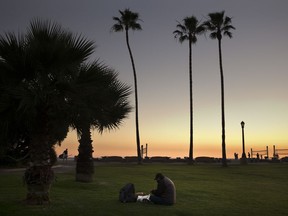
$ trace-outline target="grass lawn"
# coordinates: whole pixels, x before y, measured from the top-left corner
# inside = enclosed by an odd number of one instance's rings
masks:
[[[128,164],[106,164],[96,164],[94,182],[90,183],[83,183],[75,182],[75,171],[71,170],[63,173],[58,171],[56,175],[58,180],[53,184],[50,193],[51,204],[42,206],[28,206],[23,203],[27,191],[22,181],[23,171],[0,172],[0,216],[38,216],[42,215],[49,216],[82,216],[131,215],[144,216],[200,215],[252,215],[256,216],[265,215],[273,216],[288,215],[288,164],[249,164],[245,166],[234,165],[224,168],[219,164],[188,165],[184,164],[146,164],[142,165]],[[177,191],[177,203],[173,206],[161,206],[144,203],[129,203],[123,204],[118,201],[119,189],[130,181],[135,184],[136,191],[149,193],[156,185],[154,178],[156,172],[161,172],[169,177],[174,181]]]

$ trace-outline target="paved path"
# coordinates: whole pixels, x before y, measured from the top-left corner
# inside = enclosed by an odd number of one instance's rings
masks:
[[[51,168],[56,172],[54,173],[60,173],[71,172],[75,171],[76,167],[76,162],[72,161],[74,160],[69,160],[65,161],[59,160],[56,165]],[[24,172],[26,168],[24,167],[22,168],[0,168],[0,174],[16,172]]]

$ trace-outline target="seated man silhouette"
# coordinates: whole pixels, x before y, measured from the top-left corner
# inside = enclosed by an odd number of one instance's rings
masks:
[[[176,203],[176,189],[174,184],[172,180],[165,176],[161,173],[157,173],[154,179],[155,180],[157,181],[157,188],[151,191],[151,194],[144,196],[138,196],[137,201],[144,202],[150,201],[151,202],[155,204],[166,205],[172,205]]]

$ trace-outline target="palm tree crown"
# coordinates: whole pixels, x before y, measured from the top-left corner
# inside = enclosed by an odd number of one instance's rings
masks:
[[[139,14],[134,12],[130,11],[130,9],[126,9],[123,11],[119,10],[119,12],[121,15],[121,17],[120,18],[116,17],[113,17],[113,20],[117,22],[112,27],[112,31],[116,32],[120,32],[121,31],[126,30],[126,31],[130,29],[135,30],[142,30],[142,28],[138,21],[138,20],[142,21],[139,18]]]
[[[222,38],[222,32],[224,36],[229,36],[227,37],[232,38],[232,34],[230,31],[231,29],[235,29],[235,27],[231,25],[232,19],[232,18],[226,16],[226,18],[224,15],[225,11],[221,11],[223,12],[209,13],[208,15],[210,19],[206,22],[205,21],[205,26],[206,24],[208,30],[211,31],[210,36],[211,39],[216,39],[221,40]]]
[[[131,109],[127,99],[130,94],[130,87],[118,80],[118,73],[113,69],[100,62],[98,60],[91,63],[82,64],[79,68],[79,73],[75,80],[74,79],[73,87],[76,94],[72,95],[70,107],[71,107],[73,115],[72,126],[77,129],[80,134],[82,129],[76,126],[81,124],[81,122],[89,122],[93,129],[97,129],[100,134],[106,129],[110,130],[119,128],[124,118],[126,118]]]
[[[183,23],[182,25],[179,21],[178,24],[176,27],[179,28],[173,32],[175,36],[175,38],[179,38],[179,42],[182,43],[187,40],[191,43],[193,44],[197,42],[197,35],[204,33],[205,29],[203,25],[199,23],[199,22],[195,16],[190,16],[192,17],[187,17],[183,19]]]

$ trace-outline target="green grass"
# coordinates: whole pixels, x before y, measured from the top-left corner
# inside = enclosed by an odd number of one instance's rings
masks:
[[[261,215],[288,215],[288,164],[250,164],[246,166],[234,165],[224,168],[219,164],[215,165],[198,165],[190,166],[182,164],[145,164],[140,166],[131,164],[103,164],[95,166],[95,180],[91,183],[83,183],[75,182],[75,173],[57,173],[57,180],[53,185],[50,194],[51,204],[42,206],[28,206],[23,203],[26,193],[26,189],[22,182],[23,171],[0,173],[0,216],[7,216],[36,216],[41,215],[50,216],[75,216],[137,215],[153,216],[192,215],[252,215],[256,216]],[[153,179],[156,172],[162,172],[173,180],[177,189],[177,203],[173,206],[161,206],[144,203],[131,203],[123,204],[118,201],[119,190],[124,184],[130,182],[134,183],[137,191],[142,191],[147,193],[156,186]]]

